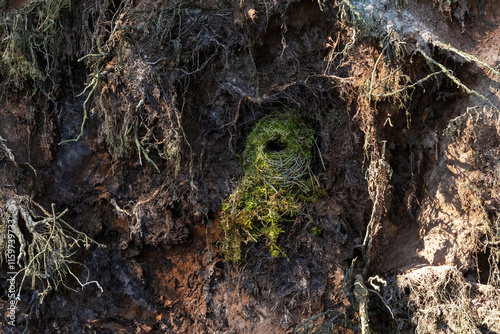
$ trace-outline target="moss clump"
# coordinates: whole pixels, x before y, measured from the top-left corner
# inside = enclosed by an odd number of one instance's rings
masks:
[[[242,157],[245,175],[239,186],[224,202],[221,218],[221,228],[225,235],[221,244],[223,253],[228,261],[241,262],[241,244],[263,240],[268,244],[271,254],[276,257],[281,255],[286,256],[277,243],[279,235],[284,232],[281,223],[292,220],[299,212],[303,202],[312,201],[320,195],[321,188],[310,167],[313,159],[314,135],[314,130],[306,126],[299,116],[295,114],[281,114],[275,113],[260,120],[247,138],[246,146]]]

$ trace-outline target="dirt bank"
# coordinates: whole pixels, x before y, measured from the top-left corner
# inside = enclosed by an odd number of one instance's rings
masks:
[[[0,326],[5,332],[64,333],[405,333],[500,332],[500,218],[499,22],[500,10],[494,1],[313,1],[309,0],[173,1],[138,0],[114,1],[85,0],[3,1],[1,6],[0,45],[0,206],[2,265],[0,284],[4,292],[0,304],[5,315]],[[233,208],[227,202],[253,190],[241,186],[249,176],[242,160],[249,135],[261,119],[277,113],[302,120],[308,136],[304,178],[294,178],[296,203],[257,214],[234,229],[220,229],[220,221],[258,204],[245,200]],[[290,187],[265,178],[261,202],[287,198]],[[237,264],[225,258],[220,246],[227,240],[237,240],[242,259]],[[275,158],[288,145],[273,137],[264,146]],[[317,182],[312,193],[307,182]]]

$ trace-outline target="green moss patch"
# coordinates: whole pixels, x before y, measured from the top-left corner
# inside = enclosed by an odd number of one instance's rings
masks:
[[[242,158],[245,174],[239,186],[226,200],[223,204],[220,226],[225,235],[221,245],[222,250],[227,260],[238,262],[242,260],[241,247],[242,243],[246,244],[250,242],[265,241],[270,249],[270,253],[274,256],[286,255],[278,244],[278,236],[284,232],[283,224],[294,220],[304,202],[313,201],[321,194],[321,187],[311,170],[314,148],[314,130],[308,127],[297,114],[275,113],[261,119],[247,138],[246,146]]]

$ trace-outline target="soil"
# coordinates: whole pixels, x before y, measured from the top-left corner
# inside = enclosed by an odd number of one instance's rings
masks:
[[[41,275],[22,284],[19,274],[14,285],[20,288],[14,323],[9,323],[9,263],[4,259],[0,274],[2,331],[8,333],[300,333],[369,333],[363,322],[375,333],[453,332],[500,333],[500,164],[499,73],[500,9],[494,0],[414,1],[374,1],[248,0],[174,1],[140,0],[114,1],[87,0],[69,2],[53,20],[53,26],[33,22],[32,37],[49,40],[46,51],[34,48],[35,64],[47,75],[42,81],[29,76],[12,78],[7,47],[15,16],[27,15],[37,22],[44,7],[62,0],[0,2],[2,13],[0,75],[0,205],[1,231],[7,239],[8,205],[12,199],[38,219],[66,210],[64,231],[76,239],[78,230],[96,242],[74,248],[64,283],[47,290],[47,281]],[[223,203],[243,179],[241,157],[247,136],[260,118],[277,111],[298,113],[316,131],[316,153],[312,169],[325,191],[316,203],[304,203],[298,216],[283,223],[279,242],[287,257],[273,257],[263,240],[243,245],[244,262],[227,262],[218,248],[224,236],[218,225]],[[29,243],[36,236],[25,219],[18,226]],[[86,278],[99,284],[81,285]]]

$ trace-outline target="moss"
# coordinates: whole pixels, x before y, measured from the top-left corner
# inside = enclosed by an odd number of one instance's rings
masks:
[[[263,240],[268,244],[271,254],[276,257],[286,255],[278,244],[278,238],[284,231],[283,224],[294,220],[300,210],[303,203],[309,201],[314,201],[322,192],[320,185],[310,169],[313,158],[314,138],[314,130],[306,126],[297,114],[275,113],[261,119],[247,138],[246,147],[243,153],[242,158],[245,173],[240,185],[226,200],[223,204],[221,220],[221,228],[225,235],[221,244],[223,252],[227,260],[238,262],[242,261],[241,244]]]

